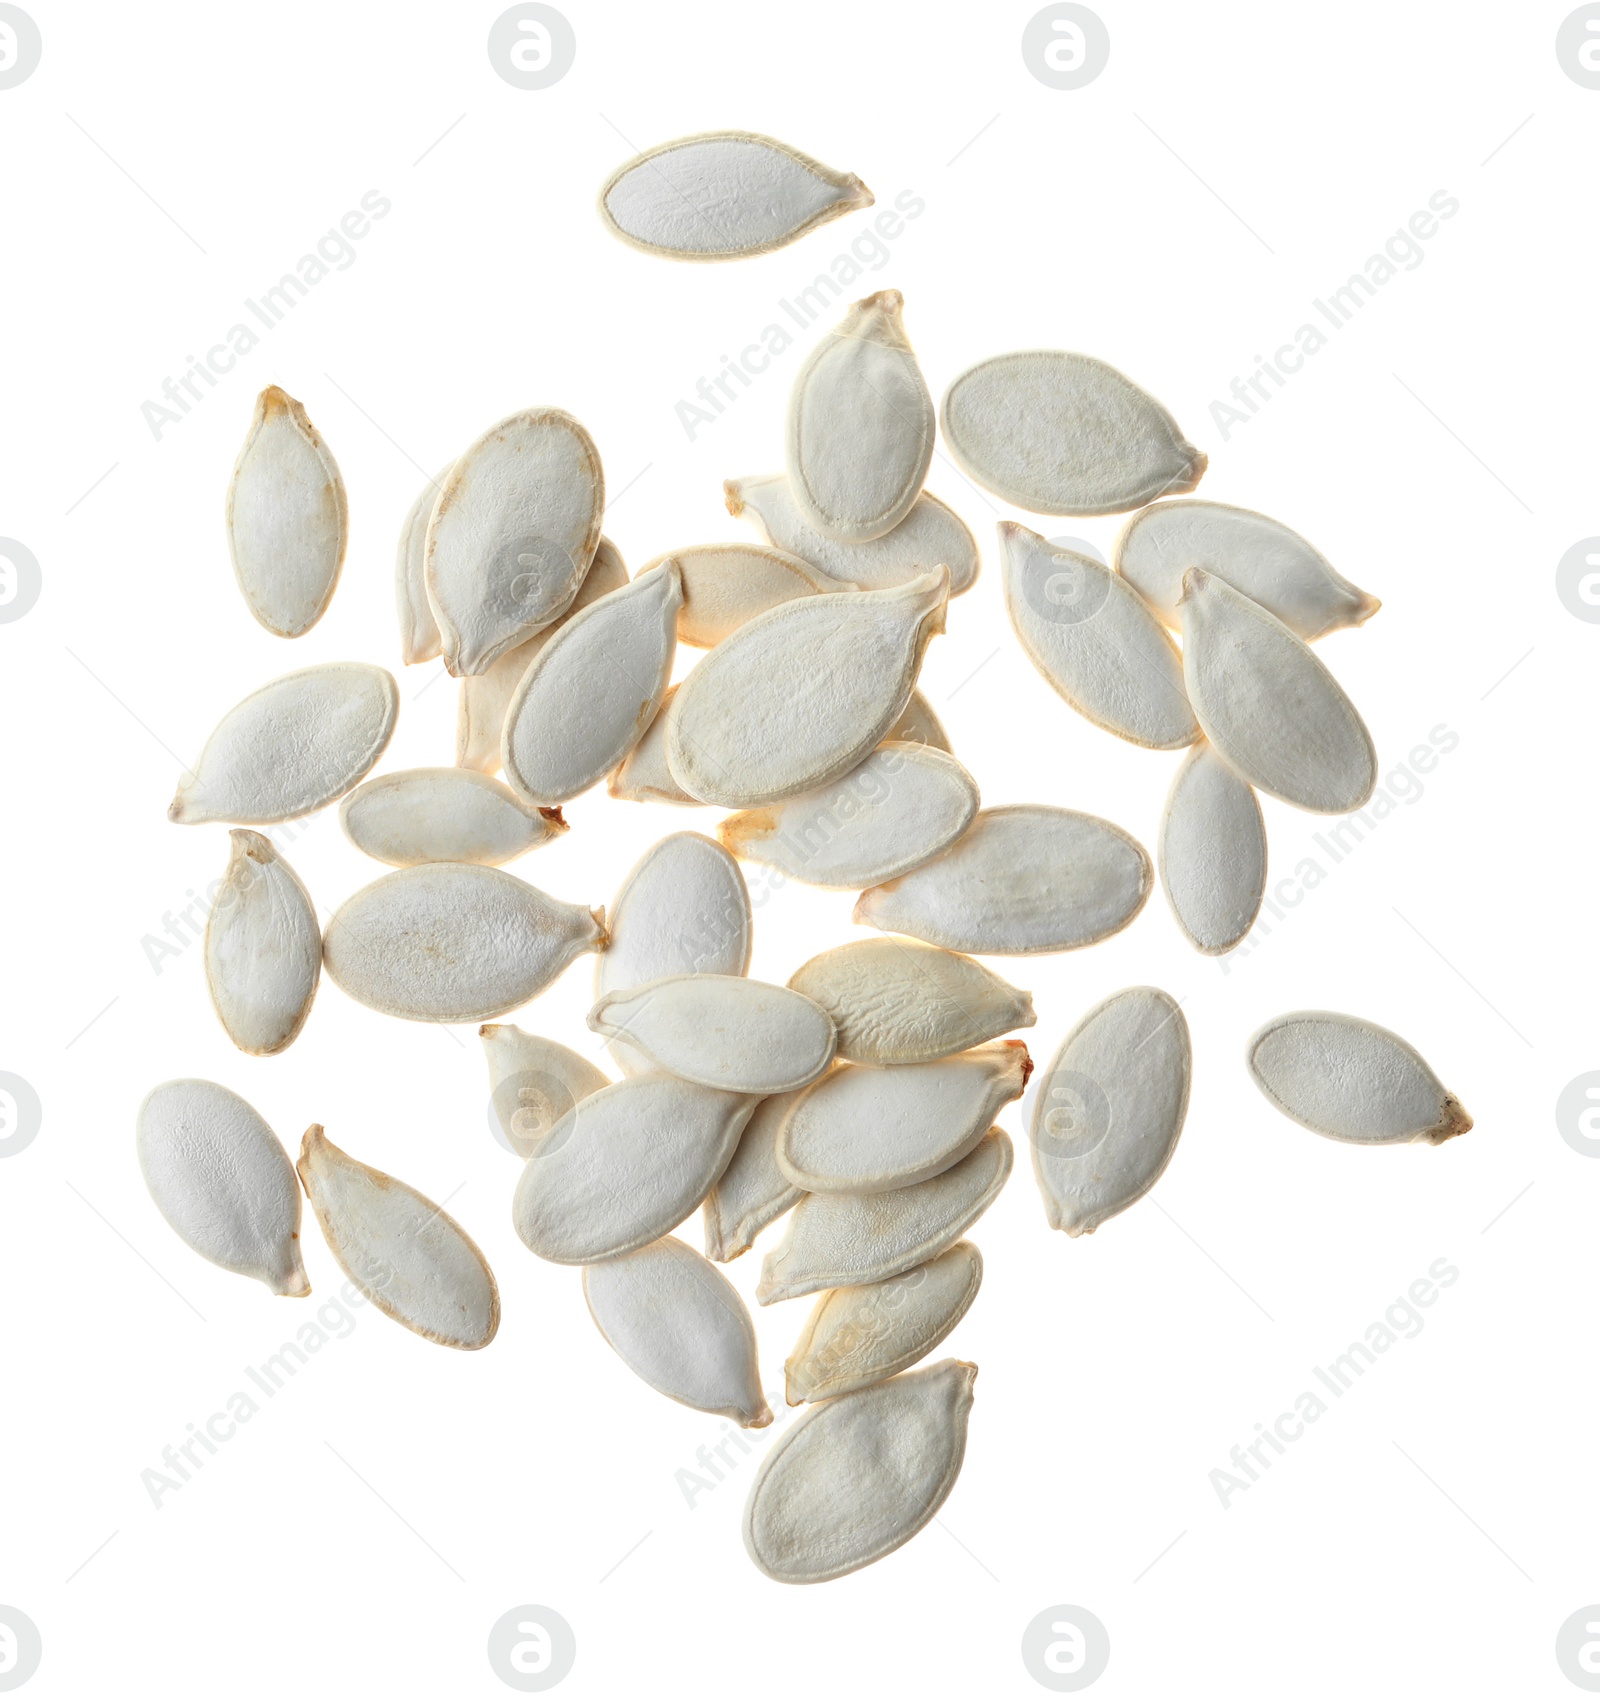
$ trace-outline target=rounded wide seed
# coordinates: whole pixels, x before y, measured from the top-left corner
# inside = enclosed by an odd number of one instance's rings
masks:
[[[410,769],[369,780],[345,798],[340,808],[340,823],[348,839],[363,852],[394,867],[407,867],[436,862],[467,862],[495,867],[563,834],[568,828],[558,809],[529,806],[504,785],[479,772],[454,767]]]
[[[251,830],[231,831],[232,850],[222,885],[208,915],[204,943],[206,978],[214,1009],[230,1038],[244,1052],[256,1055],[278,1054],[294,1041],[308,1016],[321,974],[322,942],[314,905],[303,884],[266,838]]]

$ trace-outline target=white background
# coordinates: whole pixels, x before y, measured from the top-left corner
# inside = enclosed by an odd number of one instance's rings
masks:
[[[1022,63],[1026,6],[569,4],[577,65],[554,89],[523,93],[493,74],[484,45],[499,6],[64,7],[37,1],[43,64],[0,101],[8,244],[0,528],[38,554],[44,594],[0,639],[7,802],[1,1063],[39,1091],[44,1129],[0,1168],[7,1455],[0,1593],[44,1634],[36,1691],[500,1691],[485,1640],[506,1609],[537,1601],[570,1621],[579,1650],[566,1690],[1037,1691],[1019,1652],[1026,1623],[1063,1602],[1093,1610],[1112,1638],[1103,1692],[1565,1692],[1554,1633],[1600,1593],[1593,1557],[1594,1201],[1600,1170],[1556,1134],[1556,1095],[1600,1059],[1587,961],[1596,947],[1587,738],[1599,633],[1554,593],[1556,559],[1600,526],[1595,509],[1593,149],[1600,104],[1556,63],[1557,6],[1097,4],[1113,43],[1105,75],[1076,93],[1045,88]],[[325,984],[300,1041],[272,1061],[234,1052],[208,1008],[197,945],[153,968],[142,941],[223,871],[226,829],[165,823],[174,782],[226,706],[282,671],[347,657],[398,667],[391,555],[420,483],[498,416],[548,402],[579,414],[601,446],[613,505],[604,524],[632,568],[672,546],[754,535],[722,509],[721,480],[781,469],[781,414],[808,335],[691,442],[673,409],[869,226],[858,217],[748,263],[675,267],[610,239],[593,211],[598,184],[637,147],[725,126],[765,130],[926,209],[849,297],[895,286],[934,396],[969,362],[1010,348],[1064,346],[1102,355],[1158,395],[1212,462],[1199,494],[1264,509],[1306,533],[1384,609],[1322,650],[1372,727],[1386,775],[1442,725],[1459,745],[1336,867],[1312,840],[1328,822],[1266,802],[1275,880],[1314,854],[1329,875],[1227,969],[1187,948],[1158,893],[1129,931],[1086,953],[990,963],[1035,994],[1040,1062],[1092,1002],[1136,982],[1182,997],[1196,1052],[1188,1128],[1159,1189],[1090,1239],[1047,1232],[1014,1106],[1002,1117],[1024,1158],[981,1224],[985,1288],[945,1350],[980,1364],[965,1471],[936,1524],[883,1564],[822,1588],[772,1585],[747,1560],[738,1525],[754,1457],[689,1507],[675,1476],[722,1425],[651,1394],[596,1335],[573,1272],[535,1261],[509,1224],[516,1163],[491,1137],[476,1036],[379,1018]],[[436,1349],[366,1308],[188,1482],[153,1506],[140,1474],[221,1407],[342,1282],[307,1215],[311,1303],[290,1305],[193,1257],[155,1213],[134,1163],[133,1115],[152,1084],[191,1074],[244,1093],[293,1147],[307,1124],[442,1201],[482,1245],[502,1285],[504,1325],[482,1354]],[[1029,520],[972,488],[940,453],[929,482],[979,534],[985,571],[929,651],[922,684],[990,804],[1043,801],[1106,815],[1150,846],[1177,756],[1141,752],[1076,718],[1022,659],[999,599],[993,521],[1008,516],[1109,549],[1120,521]],[[305,402],[349,488],[351,551],[332,611],[292,646],[248,617],[226,558],[222,499],[256,392],[270,381]],[[1244,1039],[1267,1016],[1299,1006],[1349,1010],[1401,1030],[1477,1116],[1474,1132],[1439,1149],[1356,1150],[1317,1139],[1269,1110],[1243,1071]],[[154,439],[141,408],[374,188],[393,210],[184,420]],[[1461,210],[1259,414],[1225,441],[1209,409],[1441,189]],[[1442,1256],[1460,1278],[1272,1470],[1224,1509],[1209,1478]],[[603,904],[652,840],[717,816],[613,802],[601,792],[570,805],[571,834],[516,869],[560,898]],[[784,887],[759,908],[753,972],[780,982],[812,952],[851,939],[850,896]],[[434,665],[409,670],[386,770],[451,760],[456,686]],[[328,812],[288,852],[326,913],[375,874]],[[583,1048],[592,963],[580,962],[521,1022]],[[808,1303],[756,1311],[769,1397]],[[773,1231],[729,1271],[748,1296]]]

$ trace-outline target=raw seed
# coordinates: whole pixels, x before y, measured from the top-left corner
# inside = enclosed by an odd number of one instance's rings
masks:
[[[231,853],[222,884],[208,915],[204,943],[206,978],[214,1009],[231,1040],[246,1053],[263,1056],[277,1054],[293,1043],[309,1014],[321,973],[322,943],[314,905],[302,882],[265,837],[248,829],[230,831]]]
[[[704,805],[681,789],[673,776],[667,758],[667,715],[677,688],[674,684],[663,696],[661,706],[642,737],[608,779],[608,793],[615,799],[695,807]]]
[[[920,690],[914,689],[902,716],[886,735],[885,742],[912,742],[946,753],[953,753],[943,726]]]
[[[728,1262],[747,1251],[760,1231],[799,1202],[802,1192],[790,1183],[776,1163],[774,1148],[781,1122],[800,1093],[792,1092],[764,1099],[755,1110],[726,1169],[708,1195],[703,1208],[706,1252],[712,1261]]]
[[[479,1030],[489,1073],[492,1111],[507,1148],[523,1158],[531,1157],[561,1118],[578,1101],[613,1082],[587,1059],[553,1040],[523,1031],[515,1025],[485,1024]]]
[[[776,548],[751,544],[710,544],[680,550],[651,562],[650,568],[674,562],[680,573],[684,599],[677,617],[677,640],[693,647],[711,648],[758,614],[789,601],[811,595],[855,588],[838,582],[805,561]]]
[[[454,463],[443,468],[420,492],[403,524],[396,557],[396,599],[403,664],[418,664],[441,656],[442,639],[427,596],[425,577],[425,549],[428,527],[438,497]]]
[[[1202,741],[1191,750],[1175,776],[1165,806],[1158,843],[1158,866],[1168,900],[1185,937],[1204,954],[1219,955],[1235,947],[1253,926],[1264,895],[1267,869],[1267,842],[1261,810],[1253,789],[1219,758],[1208,742]]]
[[[348,839],[363,852],[396,868],[436,862],[468,862],[495,867],[559,836],[569,829],[557,808],[530,807],[504,785],[482,773],[457,767],[415,768],[368,780],[343,800],[339,820]]]

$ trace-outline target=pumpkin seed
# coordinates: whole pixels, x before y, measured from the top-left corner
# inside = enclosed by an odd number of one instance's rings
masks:
[[[942,402],[941,424],[953,458],[979,485],[1028,511],[1056,515],[1089,516],[1127,512],[1165,495],[1186,493],[1197,485],[1207,466],[1207,456],[1184,439],[1174,419],[1157,401],[1109,364],[1086,355],[1059,351],[1028,351],[995,356],[968,369],[951,383]]]
[[[1196,568],[1185,574],[1182,604],[1184,673],[1187,690],[1202,729],[1220,757],[1252,786],[1298,807],[1317,813],[1345,813],[1364,806],[1376,786],[1377,760],[1370,734],[1349,698],[1316,655],[1278,619],[1220,579]]]
[[[1030,993],[1015,989],[968,956],[897,938],[876,938],[840,946],[812,958],[792,976],[788,984],[825,1008],[837,1027],[837,1054],[843,1060],[875,1066],[905,1065],[941,1059],[1036,1022]]]
[[[441,863],[414,867],[385,875],[350,897],[329,921],[324,938],[325,969],[344,992],[370,1008],[402,1018],[441,1023],[483,1021],[516,1009],[548,986],[580,953],[606,946],[602,911],[558,901],[510,875],[487,866]]]
[[[1003,551],[1006,606],[1019,641],[1036,668],[1069,705],[1100,727],[1146,748],[1169,749],[1189,746],[1199,731],[1184,689],[1182,661],[1176,646],[1137,592],[1096,560],[1050,543],[1022,525],[1004,521],[998,525]]]
[[[941,722],[921,692],[914,689],[903,714],[885,737],[885,742],[912,742],[946,753],[953,752]]]
[[[756,1298],[763,1305],[829,1288],[882,1282],[934,1257],[960,1238],[996,1197],[1011,1172],[1013,1153],[1009,1138],[996,1127],[961,1160],[935,1176],[896,1190],[867,1194],[806,1194],[791,1212],[783,1241],[766,1256]]]
[[[677,639],[698,648],[711,648],[755,616],[777,605],[811,595],[855,588],[841,584],[805,561],[776,548],[749,544],[709,544],[680,550],[651,562],[644,570],[671,562],[680,572],[684,600],[677,617]]]
[[[347,498],[337,464],[300,403],[273,385],[259,394],[247,438],[235,466],[227,498],[226,523],[236,579],[251,613],[264,628],[286,639],[300,636],[317,624],[329,605],[340,577],[348,536]]]
[[[426,537],[425,584],[439,629],[446,667],[457,678],[483,672],[498,657],[559,618],[574,598],[597,550],[605,483],[597,449],[582,424],[558,408],[537,408],[514,414],[485,432],[453,466],[433,510]]]
[[[661,144],[624,163],[603,185],[599,199],[600,216],[612,233],[629,245],[666,258],[694,261],[717,261],[763,254],[784,246],[831,219],[873,204],[873,195],[855,175],[837,172],[782,142],[748,131],[702,133]]]
[[[1159,989],[1142,987],[1121,991],[1092,1008],[1065,1038],[1041,1080],[1031,1116],[1034,1168],[1050,1227],[1074,1237],[1090,1233],[1152,1189],[1173,1156],[1186,1114],[1191,1076],[1191,1046],[1186,1022],[1175,1000]]]
[[[156,1086],[143,1101],[137,1118],[136,1145],[142,1175],[156,1206],[173,1230],[190,1248],[217,1266],[260,1280],[278,1295],[306,1296],[311,1288],[302,1263],[300,1239],[301,1199],[289,1158],[270,1127],[253,1107],[225,1087],[201,1079],[178,1079]]]
[[[319,665],[280,677],[236,704],[215,727],[193,769],[181,780],[167,816],[174,823],[193,824],[221,821],[251,825],[271,824],[305,816],[341,798],[364,778],[388,746],[398,711],[398,691],[392,676],[381,668],[353,661]]]
[[[1266,1023],[1249,1039],[1247,1064],[1255,1084],[1282,1114],[1326,1138],[1357,1144],[1398,1144],[1425,1140],[1436,1145],[1470,1130],[1474,1122],[1455,1095],[1447,1092],[1420,1053],[1393,1032],[1363,1019],[1335,1013],[1310,1011],[1282,1015]]]
[[[881,930],[899,932],[947,949],[982,954],[1027,954],[1055,952],[1093,944],[1125,928],[1143,908],[1152,884],[1152,868],[1144,848],[1116,826],[1088,815],[1035,804],[980,811],[968,832],[940,856],[896,880],[865,891],[855,906],[854,919]]]
[[[682,790],[672,775],[667,758],[666,734],[667,714],[678,686],[673,685],[664,694],[661,706],[642,737],[608,779],[608,792],[613,798],[639,802],[653,802],[682,806],[701,806],[700,802]]]
[[[714,1261],[729,1262],[747,1251],[760,1231],[799,1202],[802,1192],[790,1183],[776,1163],[774,1148],[779,1127],[799,1093],[791,1092],[764,1099],[756,1108],[726,1169],[706,1198],[703,1211],[707,1255]]]
[[[1175,776],[1167,798],[1158,841],[1157,856],[1161,879],[1172,911],[1187,939],[1204,954],[1219,955],[1235,947],[1253,926],[1264,895],[1267,870],[1267,842],[1261,810],[1253,790],[1203,740],[1191,750]]]
[[[613,1082],[588,1060],[563,1045],[512,1025],[484,1024],[479,1031],[488,1068],[491,1091],[491,1109],[506,1148],[524,1158],[532,1156],[557,1123],[576,1102]]]
[[[953,1489],[963,1461],[976,1367],[966,1361],[950,1360],[832,1399],[807,1412],[781,1435],[757,1473],[744,1513],[744,1540],[753,1562],[769,1579],[801,1585],[829,1580],[865,1567],[898,1549],[932,1520]]]
[[[448,464],[426,485],[413,504],[403,524],[396,557],[396,598],[403,664],[411,665],[438,658],[442,651],[442,639],[427,596],[424,568],[426,537],[434,506],[452,467]]]
[[[756,1337],[751,1317],[734,1286],[706,1259],[676,1237],[667,1236],[629,1254],[585,1266],[582,1277],[586,1301],[600,1333],[629,1368],[654,1389],[688,1407],[733,1419],[744,1428],[761,1428],[773,1423],[760,1383]]]
[[[859,765],[905,711],[926,644],[943,627],[949,575],[942,567],[897,588],[857,594],[817,596],[787,603],[755,617],[705,657],[679,686],[666,727],[669,766],[681,787],[704,801],[728,807],[763,806],[817,788]]]
[[[457,767],[411,769],[368,780],[341,802],[340,821],[346,836],[361,851],[394,867],[407,867],[436,862],[468,862],[495,867],[563,834],[568,827],[558,808],[531,808],[500,782],[481,773]]]
[[[320,978],[322,947],[315,907],[302,882],[265,837],[248,829],[230,831],[231,852],[222,885],[208,915],[204,941],[205,971],[213,1007],[233,1043],[246,1053],[265,1056],[280,1053],[294,1041],[309,1014]]]
[[[400,1180],[357,1161],[329,1141],[320,1125],[312,1125],[304,1136],[298,1172],[327,1244],[345,1273],[380,1311],[429,1341],[464,1350],[477,1350],[492,1342],[500,1322],[500,1301],[494,1276],[477,1245],[442,1208]]]

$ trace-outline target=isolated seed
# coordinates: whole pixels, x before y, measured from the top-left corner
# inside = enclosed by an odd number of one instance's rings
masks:
[[[812,597],[778,606],[747,623],[703,659],[679,686],[667,722],[668,756],[673,775],[685,790],[705,801],[728,807],[764,806],[824,785],[860,764],[905,711],[926,644],[943,626],[949,574],[941,567],[894,590]]]
[[[1028,351],[997,356],[975,365],[952,382],[942,401],[941,422],[947,446],[962,469],[988,490],[1033,513],[1086,516],[1126,512],[1167,494],[1183,494],[1195,487],[1206,469],[1207,457],[1185,439],[1167,410],[1112,366],[1086,355],[1059,351]]]
[[[1185,575],[1182,604],[1184,676],[1195,714],[1218,755],[1252,786],[1306,811],[1342,814],[1364,806],[1375,788],[1378,762],[1369,732],[1349,698],[1316,655],[1278,619],[1219,579],[1195,568]]]
[[[1189,941],[1204,954],[1223,954],[1238,944],[1254,924],[1264,894],[1267,868],[1267,841],[1260,806],[1250,785],[1236,775],[1204,740],[1191,750],[1173,780],[1162,819],[1157,855],[1161,879],[1177,922]]]
[[[425,577],[425,549],[428,527],[436,501],[452,468],[449,464],[424,486],[408,513],[402,528],[396,556],[396,599],[403,664],[411,665],[438,658],[442,651],[442,639],[427,596]]]
[[[1185,571],[1196,566],[1219,578],[1273,614],[1307,643],[1335,629],[1361,624],[1379,610],[1380,603],[1341,576],[1311,544],[1281,523],[1249,510],[1201,500],[1175,500],[1151,505],[1130,518],[1116,541],[1113,566],[1143,596],[1163,624],[1181,630],[1180,604]]]
[[[942,855],[898,879],[863,892],[854,909],[855,922],[912,936],[942,948],[980,954],[1034,954],[1079,948],[1102,940],[1126,927],[1143,908],[1152,884],[1151,861],[1141,846],[1114,825],[1088,815],[1051,807],[1021,805],[981,811],[967,833]]]
[[[833,1287],[877,1283],[933,1258],[959,1239],[996,1197],[1012,1171],[1013,1147],[1004,1133],[995,1128],[966,1157],[936,1176],[896,1190],[862,1195],[843,1193],[806,1195],[791,1212],[783,1240],[765,1259],[756,1298],[763,1305]]]
[[[677,688],[675,684],[665,692],[661,705],[644,734],[608,779],[608,793],[615,799],[697,807],[703,804],[683,790],[672,775],[667,756],[667,715]]]
[[[792,1092],[766,1098],[757,1106],[728,1165],[706,1199],[703,1210],[706,1252],[713,1261],[728,1262],[747,1251],[760,1231],[799,1202],[802,1192],[788,1180],[776,1163],[774,1146],[780,1125],[799,1093]]]
[[[963,1461],[976,1367],[970,1363],[950,1360],[832,1399],[807,1412],[783,1433],[765,1458],[753,1484],[744,1515],[744,1540],[751,1558],[767,1577],[785,1583],[804,1584],[829,1580],[865,1567],[898,1549],[932,1520],[953,1489]]]
[[[1030,1125],[1035,1172],[1050,1227],[1074,1237],[1089,1233],[1150,1191],[1172,1158],[1185,1119],[1191,1078],[1191,1047],[1186,1021],[1174,999],[1159,989],[1140,987],[1120,992],[1095,1006],[1066,1037],[1039,1083]]]
[[[1355,1144],[1396,1144],[1424,1141],[1438,1145],[1471,1129],[1473,1122],[1456,1096],[1447,1092],[1421,1055],[1396,1034],[1366,1020],[1330,1012],[1296,1012],[1271,1020],[1250,1038],[1246,1060],[1253,1080],[1272,1104],[1292,1120],[1327,1138]]]
[[[976,1246],[963,1240],[929,1262],[881,1283],[829,1291],[819,1298],[786,1364],[786,1399],[791,1405],[822,1400],[866,1388],[914,1365],[939,1345],[963,1318],[979,1291],[983,1261]]]
[[[450,766],[404,770],[368,780],[342,801],[339,820],[347,838],[363,852],[394,867],[407,867],[436,862],[467,862],[496,867],[563,834],[568,828],[558,809],[529,806],[503,784],[479,772]]]
[[[300,1241],[301,1199],[289,1158],[268,1124],[248,1103],[222,1086],[200,1079],[179,1079],[155,1087],[145,1099],[138,1113],[136,1144],[141,1171],[152,1198],[169,1225],[192,1250],[220,1267],[261,1280],[277,1295],[306,1296],[311,1288],[302,1263]]]
[[[489,1072],[492,1111],[507,1148],[523,1158],[531,1157],[571,1106],[613,1082],[582,1055],[548,1038],[523,1031],[515,1025],[484,1024],[479,1031]]]
[[[873,204],[873,195],[855,175],[837,172],[782,142],[750,132],[730,131],[694,135],[658,145],[628,161],[607,180],[598,198],[601,217],[613,234],[631,246],[666,258],[695,261],[727,260],[769,252],[784,246],[831,219]]]
[[[596,551],[604,502],[604,482],[598,451],[582,424],[558,408],[536,408],[507,417],[479,438],[453,466],[433,510],[426,537],[425,583],[441,636],[446,667],[457,677],[482,673],[500,655],[558,619],[575,597]]]
[[[324,961],[330,977],[352,998],[377,1011],[413,1020],[444,1023],[490,1020],[521,1006],[546,987],[581,953],[606,946],[602,911],[557,901],[509,874],[485,866],[441,863],[414,867],[386,875],[350,897],[329,921],[324,938]]]
[[[229,863],[206,922],[204,953],[207,982],[214,1009],[231,1040],[246,1053],[265,1056],[280,1053],[296,1039],[309,1013],[320,977],[322,945],[314,904],[301,881],[264,836],[249,830],[233,830]]]
[[[513,1199],[513,1224],[526,1246],[544,1259],[563,1264],[586,1264],[640,1248],[672,1230],[702,1203],[728,1163],[758,1100],[752,1096],[714,1090],[657,1073],[616,1083],[580,1100],[557,1124],[525,1167]]]
[[[953,752],[941,722],[921,692],[914,689],[904,712],[885,737],[886,742],[911,742],[946,753]]]
[[[840,583],[804,561],[777,548],[751,544],[709,544],[680,550],[653,561],[645,570],[668,563],[678,566],[684,598],[677,616],[677,639],[698,648],[711,648],[755,616],[783,603],[811,595],[855,588]]]
[[[711,1263],[677,1238],[668,1236],[631,1253],[584,1267],[584,1294],[598,1329],[628,1367],[655,1390],[687,1406],[735,1420],[743,1428],[770,1426],[773,1418],[760,1386],[756,1337],[751,1317],[734,1286]]]
[[[1185,693],[1181,658],[1174,643],[1136,591],[1098,562],[1082,554],[1054,546],[1036,532],[1004,520],[998,525],[1003,551],[1006,607],[1021,645],[1038,670],[1068,704],[1103,729],[1147,748],[1170,749],[1189,746],[1199,733]]]
[[[399,704],[394,678],[381,668],[354,661],[315,666],[277,678],[238,703],[216,725],[192,770],[180,782],[167,816],[174,823],[194,824],[221,821],[251,825],[271,824],[302,817],[342,797],[363,779],[380,758],[392,735]]]
[[[275,386],[259,394],[252,422],[228,490],[226,522],[236,579],[252,615],[268,630],[287,639],[301,636],[319,621],[332,598],[340,576],[348,535],[346,494],[337,465],[300,403]]]
[[[1035,1025],[1031,994],[1018,990],[965,955],[898,938],[875,938],[838,947],[812,958],[791,977],[788,986],[810,997],[828,1012],[838,1031],[837,1054],[843,1060],[875,1066],[905,1065],[935,1060],[972,1048],[1009,1031]]]
[[[429,1341],[465,1350],[481,1349],[494,1339],[500,1319],[500,1302],[494,1276],[476,1244],[440,1206],[394,1177],[357,1161],[329,1141],[320,1125],[312,1125],[305,1134],[297,1169],[328,1246],[349,1278],[380,1311]]]

